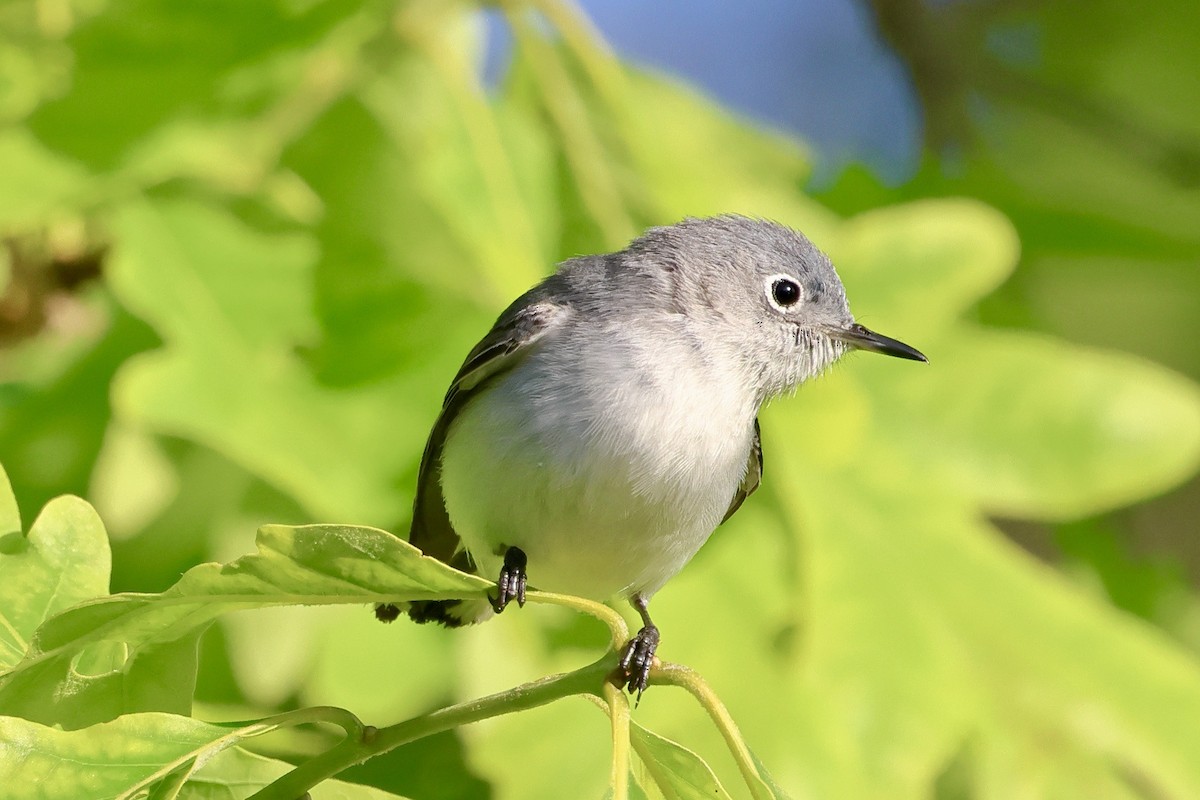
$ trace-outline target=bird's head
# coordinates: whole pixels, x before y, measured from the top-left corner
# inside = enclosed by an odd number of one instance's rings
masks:
[[[789,391],[808,379],[817,375],[849,350],[864,350],[917,361],[927,361],[922,353],[899,341],[874,332],[856,322],[848,307],[844,286],[829,259],[802,234],[777,223],[731,215],[702,219],[689,219],[672,226],[653,229],[631,247],[662,272],[674,304],[685,313],[712,326],[711,339],[735,350],[763,399]]]

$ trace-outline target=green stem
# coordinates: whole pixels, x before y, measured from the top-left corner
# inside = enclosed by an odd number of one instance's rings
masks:
[[[285,726],[316,723],[327,723],[337,725],[345,731],[347,738],[360,738],[366,727],[358,717],[346,709],[330,706],[316,706],[286,712],[251,722],[229,724],[243,724],[246,728],[255,727],[262,728],[261,734]]]
[[[522,287],[540,279],[544,274],[539,240],[500,130],[495,115],[475,77],[471,67],[459,53],[437,40],[424,42],[424,52],[446,79],[449,95],[461,118],[487,194],[496,225],[496,234],[508,240],[510,259],[493,263],[503,267],[510,280],[503,290],[510,291],[513,286]]]
[[[564,152],[579,189],[580,196],[589,214],[600,229],[608,244],[615,247],[624,244],[637,232],[620,191],[612,166],[613,161],[594,129],[585,101],[557,52],[531,25],[523,9],[513,9],[506,4],[502,4],[518,47],[534,66],[532,73],[548,115],[559,132]]]
[[[469,151],[462,156],[478,170],[491,220],[493,236],[481,238],[459,220],[463,211],[438,204],[439,210],[466,245],[476,251],[482,264],[493,267],[489,272],[504,276],[504,285],[495,284],[494,293],[506,299],[514,287],[524,288],[543,277],[545,267],[541,239],[534,223],[496,114],[481,85],[470,53],[447,35],[450,26],[458,22],[463,10],[452,4],[425,3],[402,5],[395,17],[395,28],[400,39],[420,52],[444,82],[446,94],[462,127]],[[478,274],[487,277],[489,269]]]
[[[775,795],[763,779],[753,758],[728,710],[698,672],[682,665],[663,662],[651,674],[651,683],[679,686],[689,691],[706,710],[723,737],[753,797],[757,800],[772,800]]]
[[[613,755],[612,753],[611,796],[612,800],[628,800],[629,792],[630,758],[630,709],[628,699],[622,688],[610,682],[604,684],[604,696],[607,703],[612,729]]]
[[[484,719],[536,707],[573,694],[595,693],[603,687],[615,666],[615,656],[610,653],[600,660],[572,672],[552,676],[522,685],[506,691],[452,706],[381,729],[366,726],[360,736],[348,737],[328,751],[302,764],[253,795],[250,800],[295,800],[322,781],[335,775],[349,767],[412,741]]]
[[[534,4],[559,34],[569,50],[573,52],[608,107],[609,113],[621,123],[625,122],[627,89],[625,78],[619,61],[609,48],[599,31],[595,28],[582,10],[571,0],[539,0]]]

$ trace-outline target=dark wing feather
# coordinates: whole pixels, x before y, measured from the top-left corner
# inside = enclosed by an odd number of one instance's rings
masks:
[[[746,473],[732,499],[729,507],[722,521],[723,524],[738,510],[746,499],[759,488],[763,472],[763,461],[759,423],[756,417],[754,424],[754,434],[749,453]]]
[[[425,553],[460,569],[473,571],[473,566],[450,522],[442,494],[441,479],[441,452],[447,431],[459,411],[489,380],[515,366],[533,344],[559,323],[567,309],[548,300],[510,309],[500,318],[492,329],[470,352],[448,390],[441,412],[432,429],[421,462],[409,541]]]

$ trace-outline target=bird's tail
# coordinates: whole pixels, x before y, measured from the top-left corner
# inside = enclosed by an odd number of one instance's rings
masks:
[[[375,606],[375,617],[382,622],[389,623],[397,619],[401,613],[406,613],[415,622],[421,624],[433,622],[451,628],[482,622],[494,615],[490,601],[486,598],[472,599],[459,600],[424,600],[403,604],[384,603]],[[474,573],[476,568],[467,551],[460,551],[449,561],[450,565],[461,571]]]
[[[389,623],[398,618],[401,613],[406,613],[415,622],[422,624],[432,622],[451,628],[482,622],[494,615],[490,602],[485,598],[462,600],[434,600],[414,601],[403,606],[394,604],[378,604],[375,608],[375,615],[380,621]]]

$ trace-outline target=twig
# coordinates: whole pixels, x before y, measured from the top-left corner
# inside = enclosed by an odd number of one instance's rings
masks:
[[[360,736],[347,738],[329,750],[286,774],[253,795],[250,800],[295,800],[322,781],[332,777],[351,766],[415,740],[484,719],[536,707],[570,695],[601,692],[616,664],[615,653],[607,653],[604,658],[573,672],[555,675],[495,694],[442,709],[384,728],[365,727]]]
[[[747,747],[735,723],[724,705],[698,672],[681,665],[663,662],[652,671],[650,677],[650,683],[679,686],[689,691],[706,710],[723,737],[753,797],[757,800],[773,800],[775,794],[763,779],[753,756]]]

